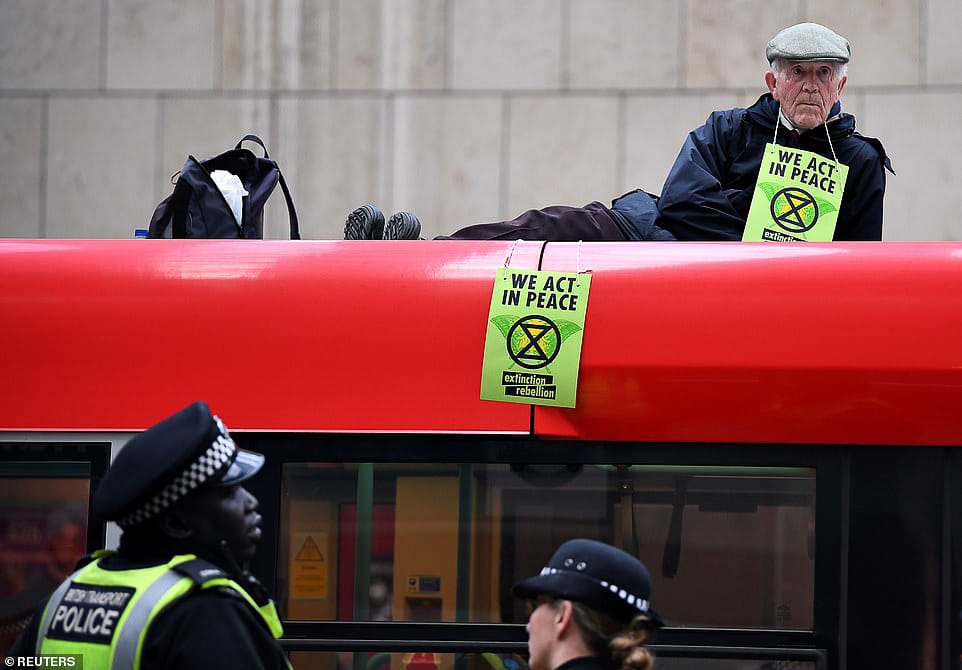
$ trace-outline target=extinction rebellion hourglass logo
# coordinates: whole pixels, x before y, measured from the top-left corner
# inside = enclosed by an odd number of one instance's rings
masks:
[[[511,359],[520,366],[529,369],[536,369],[546,366],[555,359],[560,349],[561,336],[558,326],[548,318],[536,315],[530,315],[516,321],[510,328],[506,338],[508,353]]]
[[[791,233],[797,234],[806,232],[814,227],[817,222],[819,213],[817,203],[811,195],[802,189],[790,187],[778,191],[771,200],[770,211],[772,218],[778,226]]]

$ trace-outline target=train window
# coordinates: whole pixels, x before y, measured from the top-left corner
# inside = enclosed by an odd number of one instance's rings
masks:
[[[406,652],[356,652],[293,652],[290,657],[293,665],[300,670],[527,670],[528,666],[522,657],[514,654],[478,653],[442,653],[410,651]]]
[[[526,659],[520,655],[507,653],[456,653],[406,652],[391,653],[385,652],[372,653],[330,652],[292,652],[291,657],[292,664],[299,670],[528,670]],[[706,658],[668,657],[655,652],[656,662],[655,667],[659,670],[817,670],[816,662],[795,660],[753,660],[733,658],[718,659]]]
[[[658,670],[816,670],[817,666],[815,662],[792,660],[771,660],[723,659],[689,658],[679,657],[669,658],[658,656],[656,666]]]
[[[8,649],[32,616],[35,609],[73,569],[77,561],[86,553],[88,532],[87,516],[91,468],[89,463],[19,462],[0,462],[0,656]]]
[[[558,544],[572,537],[589,537],[611,542],[640,557],[651,570],[655,605],[672,626],[810,630],[813,625],[814,576],[815,470],[806,468],[553,464],[394,464],[290,463],[283,465],[278,594],[283,615],[289,619],[439,622],[524,623],[523,605],[510,596],[510,586],[519,579],[538,573]],[[359,473],[366,466],[373,472],[368,501],[358,499]],[[370,560],[357,565],[355,546],[369,547]],[[356,583],[367,584],[361,599],[355,596]]]

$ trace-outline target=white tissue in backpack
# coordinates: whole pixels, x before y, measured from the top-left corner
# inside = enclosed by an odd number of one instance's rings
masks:
[[[211,174],[212,179],[222,193],[234,216],[239,227],[242,222],[242,213],[243,209],[242,198],[248,194],[238,176],[225,170],[214,170]]]

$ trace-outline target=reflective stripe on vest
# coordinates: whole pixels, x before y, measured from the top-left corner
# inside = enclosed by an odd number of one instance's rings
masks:
[[[135,604],[113,645],[114,649],[111,670],[133,670],[138,653],[138,649],[142,634],[146,628],[154,608],[168,591],[176,586],[181,580],[188,579],[183,574],[169,570],[148,587],[148,588]]]
[[[80,574],[83,569],[75,572],[58,587],[48,600],[38,631],[36,643],[36,655],[41,656],[41,647],[47,636],[58,604],[62,601],[65,594],[69,588],[74,577]]]

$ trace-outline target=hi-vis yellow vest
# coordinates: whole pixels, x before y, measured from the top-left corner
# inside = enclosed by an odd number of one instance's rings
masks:
[[[84,654],[84,667],[117,670],[135,670],[140,667],[141,654],[147,630],[155,618],[175,601],[197,588],[228,587],[241,595],[264,620],[277,639],[284,633],[272,601],[260,608],[247,592],[217,567],[190,554],[174,556],[167,564],[132,570],[105,570],[99,567],[99,560],[113,552],[101,551],[94,554],[95,560],[73,574],[53,593],[44,610],[38,631],[36,654]]]

